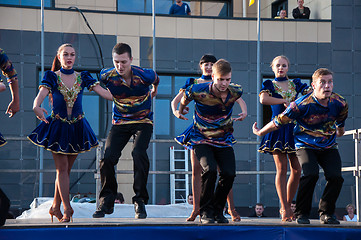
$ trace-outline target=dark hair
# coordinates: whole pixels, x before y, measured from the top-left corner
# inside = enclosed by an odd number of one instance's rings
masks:
[[[131,58],[132,58],[131,48],[128,44],[124,43],[117,43],[113,48],[112,53],[115,53],[119,55],[124,53],[128,53],[130,59]]]
[[[200,60],[199,65],[203,65],[201,64],[208,62],[215,63],[217,60],[215,56],[208,54],[206,54],[202,56]]]
[[[122,193],[120,192],[118,192],[115,199],[118,200],[120,201],[118,202],[124,203],[124,198]]]
[[[66,47],[70,47],[74,49],[75,50],[71,43],[66,43],[64,44],[63,44],[58,48],[56,56],[54,57],[51,69],[51,71],[55,72],[56,71],[60,70],[61,66],[61,64],[58,58],[58,56],[62,50]]]
[[[262,206],[264,209],[264,207],[263,203],[256,203],[255,207],[256,206]]]
[[[292,204],[296,204],[296,201],[294,200],[290,203]]]
[[[223,59],[219,59],[216,63],[213,64],[212,71],[213,73],[217,73],[221,75],[225,75],[231,72],[231,65],[227,60]]]

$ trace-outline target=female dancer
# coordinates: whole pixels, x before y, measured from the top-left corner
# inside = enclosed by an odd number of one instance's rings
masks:
[[[53,223],[53,215],[61,222],[68,222],[72,221],[73,210],[70,204],[69,193],[69,175],[73,164],[78,154],[89,150],[98,145],[97,139],[88,122],[85,118],[82,108],[82,96],[85,87],[94,91],[105,99],[112,100],[112,96],[107,90],[103,89],[95,79],[86,71],[80,73],[73,70],[76,54],[74,49],[71,44],[63,44],[58,49],[57,54],[53,61],[52,70],[46,72],[39,88],[39,92],[33,103],[33,109],[38,119],[42,121],[32,133],[28,137],[33,144],[43,147],[47,150],[51,151],[55,162],[56,172],[54,199],[52,206],[49,211]],[[45,119],[44,113],[48,112],[40,106],[45,98],[49,93],[52,105],[52,114]],[[63,203],[64,215],[61,212],[60,208],[61,202]]]
[[[263,138],[260,145],[259,152],[272,154],[276,167],[275,185],[281,205],[280,213],[283,221],[292,221],[293,214],[290,206],[297,190],[301,173],[301,168],[295,153],[295,147],[293,133],[294,124],[291,123],[282,127],[278,130],[267,134]],[[275,75],[275,80],[265,80],[259,95],[261,103],[265,105],[271,105],[272,111],[272,118],[283,112],[288,105],[297,98],[298,93],[305,94],[308,92],[309,88],[306,84],[302,84],[300,79],[289,80],[287,74],[290,62],[286,56],[281,55],[274,58],[271,63],[271,67]],[[287,183],[287,160],[290,164],[290,176]]]
[[[176,96],[171,102],[171,106],[173,113],[176,117],[185,120],[189,120],[177,111],[178,104],[180,101],[186,88],[192,85],[212,81],[212,66],[218,60],[212,55],[203,55],[199,63],[200,67],[202,71],[202,75],[199,79],[189,78]],[[193,210],[189,218],[187,218],[187,221],[194,221],[199,214],[200,204],[201,178],[201,172],[202,170],[199,161],[196,156],[193,150],[191,150],[192,179],[193,205]],[[231,190],[227,198],[228,206],[228,212],[231,216],[233,221],[240,221],[240,217],[235,208],[233,197],[233,191]],[[175,139],[178,143],[186,147],[189,147],[188,143],[189,139],[189,133],[193,127],[193,122],[182,134]],[[247,108],[242,98],[238,100],[242,110],[242,114],[240,114],[243,120],[247,115]]]

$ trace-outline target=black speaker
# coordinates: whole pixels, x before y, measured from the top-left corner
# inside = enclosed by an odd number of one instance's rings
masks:
[[[0,187],[0,226],[3,226],[5,223],[6,219],[8,215],[9,207],[10,209],[10,201],[4,192],[3,192]]]

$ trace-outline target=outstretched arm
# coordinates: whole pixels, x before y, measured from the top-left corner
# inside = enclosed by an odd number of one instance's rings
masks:
[[[237,118],[235,118],[232,120],[237,121],[243,121],[247,115],[247,106],[244,100],[240,97],[239,100],[238,98],[236,102],[239,104],[240,108],[241,106],[242,113],[238,114],[240,116]]]
[[[12,97],[12,101],[9,104],[7,109],[6,114],[9,114],[9,117],[13,117],[15,113],[17,113],[20,109],[19,90],[17,77],[15,77],[8,82],[10,82],[9,86]]]
[[[177,110],[178,105],[180,102],[182,98],[183,94],[183,93],[181,90],[174,98],[171,103],[171,108],[174,115],[175,115],[178,119],[180,115],[179,110]],[[182,113],[184,115],[188,113],[189,109],[188,107],[184,107],[184,109]]]
[[[185,120],[187,120],[189,119],[184,116],[185,112],[187,112],[186,107],[187,109],[187,105],[190,103],[189,99],[188,101],[184,95],[181,99],[179,107],[178,116],[176,115],[177,118]]]
[[[273,121],[271,121],[261,129],[260,130],[257,126],[257,122],[254,123],[252,127],[253,131],[254,134],[259,136],[263,136],[270,132],[277,130],[278,128]]]
[[[92,90],[98,94],[100,96],[107,100],[113,101],[111,100],[113,100],[113,96],[110,92],[99,85],[97,85],[93,87]]]
[[[40,120],[46,122],[44,123],[48,123],[48,122],[45,117],[44,113],[48,114],[45,108],[40,107],[45,98],[49,93],[49,91],[47,88],[41,87],[37,96],[34,100],[33,106],[33,110],[36,115],[36,117]]]

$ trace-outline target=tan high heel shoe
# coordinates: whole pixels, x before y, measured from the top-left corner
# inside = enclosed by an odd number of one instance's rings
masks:
[[[287,217],[287,213],[285,209],[280,209],[280,212],[279,210],[282,220],[282,222],[292,222],[292,217],[288,216]]]
[[[72,208],[64,210],[64,215],[60,221],[62,223],[74,222],[73,221],[73,220],[72,216],[74,212]]]
[[[228,209],[228,212],[231,216],[233,222],[237,222],[241,221],[241,217],[240,216],[236,210],[237,209]]]
[[[61,219],[62,221],[63,215],[60,210],[61,209],[54,209],[52,206],[49,210],[49,214],[51,215],[51,221],[53,224],[53,216],[55,216],[58,220],[60,223]]]
[[[195,219],[196,219],[199,214],[200,216],[200,211],[198,210],[199,211],[195,211],[193,210],[190,216],[190,217],[187,218],[186,221],[195,221]]]

